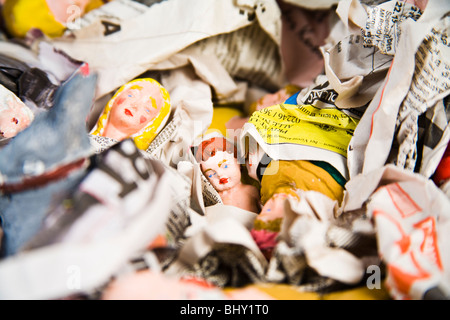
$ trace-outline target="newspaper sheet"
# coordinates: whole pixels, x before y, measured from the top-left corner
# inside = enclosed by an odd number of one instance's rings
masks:
[[[257,85],[270,91],[274,91],[283,85],[286,80],[284,74],[284,68],[281,59],[279,45],[257,24],[253,24],[247,27],[244,27],[234,32],[220,35],[202,40],[196,43],[189,48],[195,50],[205,56],[215,55],[230,76],[245,79],[252,84]]]
[[[219,286],[237,286],[242,283],[243,279],[250,278],[254,282],[264,281],[267,261],[254,241],[250,233],[256,214],[235,207],[222,204],[218,204],[208,207],[204,217],[192,215],[193,226],[187,231],[190,236],[180,250],[176,260],[171,264],[166,272],[169,275],[198,275]]]
[[[329,245],[327,233],[331,225],[335,224],[335,210],[337,207],[337,202],[329,198],[318,192],[312,191],[298,191],[301,197],[300,202],[290,201],[286,209],[286,216],[283,223],[281,231],[281,239],[285,241],[300,252],[304,254],[306,259],[306,263],[321,275],[330,278],[346,283],[358,283],[361,279],[364,273],[364,267],[362,262],[354,255],[342,248],[334,247]]]
[[[379,187],[372,195],[368,204],[368,216],[372,218],[376,227],[379,252],[387,266],[387,276],[386,283],[389,287],[391,295],[396,299],[447,299],[450,294],[450,259],[448,246],[449,242],[450,212],[450,201],[434,184],[431,180],[425,178],[418,173],[406,180],[389,182],[382,177]],[[389,170],[397,170],[400,175],[404,169],[393,167]]]
[[[450,202],[448,196],[429,179],[420,174],[399,167],[392,164],[388,164],[379,169],[353,177],[346,185],[347,191],[342,205],[336,214],[345,216],[353,211],[357,212],[363,207],[367,219],[371,219],[376,234],[378,255],[387,266],[387,283],[390,293],[394,299],[448,299],[450,284],[448,239]]]
[[[366,173],[381,167],[387,162],[396,164],[407,169],[419,171],[429,177],[435,169],[444,151],[449,138],[448,130],[448,122],[442,100],[450,93],[447,73],[449,68],[449,50],[447,38],[449,19],[446,13],[450,9],[447,1],[431,1],[427,6],[420,18],[415,21],[415,16],[402,22],[398,26],[401,31],[395,51],[395,56],[383,84],[376,93],[355,131],[355,135],[350,144],[349,159],[348,163],[350,176],[354,176],[359,173]],[[418,149],[419,133],[418,120],[423,117],[427,112],[428,129],[436,127],[435,134],[429,146],[425,145],[424,150]],[[423,154],[424,159],[423,166],[417,165],[418,154]]]
[[[325,70],[326,76],[332,87],[337,93],[334,103],[338,107],[344,109],[357,108],[365,106],[369,103],[380,86],[385,76],[392,61],[392,57],[388,56],[373,48],[364,46],[362,35],[350,34],[342,38],[334,46],[328,45],[321,47],[324,58]]]
[[[153,4],[149,7],[135,2],[122,0],[110,2],[83,18],[80,22],[74,21],[76,28],[72,27],[73,32],[56,39],[51,40],[51,44],[55,47],[62,50],[75,59],[87,62],[93,71],[99,74],[97,97],[103,96],[173,55],[200,40],[221,34],[229,33],[258,22],[268,32],[277,45],[280,37],[279,10],[274,0],[259,1],[253,0],[240,5],[228,0],[222,0],[213,2],[205,0],[183,1],[165,1]],[[245,60],[252,61],[253,56]]]

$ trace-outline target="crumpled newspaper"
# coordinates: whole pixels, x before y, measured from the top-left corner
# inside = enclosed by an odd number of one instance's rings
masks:
[[[348,184],[358,188],[364,185],[364,194],[353,196],[349,193],[343,208],[350,211],[363,205],[356,200],[363,200],[366,211],[367,218],[371,220],[376,230],[378,252],[386,266],[386,283],[393,298],[398,299],[449,299],[449,272],[448,239],[450,204],[450,200],[432,181],[419,174],[410,172],[391,164],[365,175],[359,175]]]
[[[280,50],[283,44],[283,25],[290,22],[275,0],[213,1],[145,1],[115,0],[84,16],[60,39],[37,39],[32,48],[57,48],[76,61],[84,61],[99,75],[93,104],[87,120],[89,128],[112,91],[124,83],[142,74],[151,73],[169,90],[174,108],[169,121],[147,150],[124,155],[121,148],[125,145],[86,135],[92,159],[102,159],[89,169],[96,174],[109,167],[103,160],[113,161],[115,169],[109,171],[110,187],[130,185],[119,169],[123,165],[132,171],[144,164],[159,180],[141,189],[131,188],[133,192],[151,191],[139,201],[150,206],[141,211],[131,199],[122,203],[117,198],[101,195],[119,216],[133,211],[140,219],[109,220],[114,242],[79,242],[85,229],[76,234],[76,223],[67,222],[65,232],[56,227],[58,236],[81,235],[74,242],[53,242],[40,234],[29,250],[0,261],[1,295],[5,297],[59,298],[81,293],[93,297],[115,278],[125,280],[130,260],[137,257],[143,260],[155,253],[157,260],[144,266],[175,278],[201,278],[219,287],[240,287],[250,283],[288,284],[300,290],[322,293],[371,284],[370,270],[380,270],[380,282],[385,282],[393,299],[448,298],[447,214],[449,202],[448,182],[437,189],[428,179],[433,173],[449,141],[447,62],[448,3],[440,0],[414,4],[400,1],[364,1],[352,0],[311,2],[285,1],[302,10],[326,10],[318,14],[330,28],[329,38],[322,37],[325,24],[313,30],[302,27],[296,36],[315,56],[308,74],[295,73],[286,78],[286,58]],[[285,203],[286,214],[272,258],[268,262],[252,238],[250,231],[255,214],[224,205],[215,191],[202,174],[191,152],[211,122],[215,99],[226,101],[238,97],[243,104],[249,104],[248,98],[283,86],[291,79],[301,80],[303,88],[295,97],[295,103],[338,109],[359,119],[345,155],[334,159],[348,180],[343,203],[339,205],[314,192],[300,192],[302,201]],[[397,198],[417,210],[404,220],[394,204]],[[75,185],[95,186],[101,181],[83,173]],[[58,210],[53,211],[54,223],[58,214],[70,209],[70,202],[55,199]],[[41,270],[49,265],[58,281],[44,281]],[[315,33],[324,41],[322,46],[305,36]],[[318,69],[314,62],[323,64],[324,73],[313,78]],[[161,246],[151,242],[161,235],[165,241]],[[109,262],[106,266],[94,264],[99,257]],[[82,213],[108,212],[104,207]],[[151,213],[152,209],[163,214],[157,218]],[[156,17],[168,17],[160,24]],[[67,254],[74,251],[75,261]],[[337,11],[329,11],[336,3]]]
[[[349,154],[349,169],[352,176],[379,168],[387,163],[394,163],[409,170],[419,172],[429,178],[436,168],[449,140],[447,108],[444,98],[449,95],[447,71],[449,67],[448,55],[448,46],[446,38],[448,31],[448,18],[444,15],[448,7],[448,1],[430,1],[420,18],[409,15],[408,10],[401,11],[407,18],[396,21],[398,33],[395,48],[395,55],[383,84],[379,87],[357,129],[356,130]],[[400,10],[394,6],[393,10]],[[385,39],[392,39],[391,35]]]

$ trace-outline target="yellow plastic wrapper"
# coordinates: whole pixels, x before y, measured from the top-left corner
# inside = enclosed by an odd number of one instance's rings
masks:
[[[344,156],[347,156],[347,147],[359,120],[349,116],[337,109],[321,109],[311,105],[296,105],[280,104],[265,108],[260,111],[253,113],[249,121],[250,123],[254,124],[264,141],[269,144],[282,143],[287,143],[311,146],[336,152]]]

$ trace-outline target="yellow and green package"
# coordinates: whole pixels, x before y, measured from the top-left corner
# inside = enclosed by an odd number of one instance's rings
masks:
[[[304,160],[326,162],[336,169],[344,179],[348,179],[348,171],[346,163],[348,145],[359,120],[343,111],[336,108],[323,108],[312,105],[278,104],[254,112],[244,127],[240,142],[249,144],[250,150],[256,146],[263,149],[270,158],[276,160]]]

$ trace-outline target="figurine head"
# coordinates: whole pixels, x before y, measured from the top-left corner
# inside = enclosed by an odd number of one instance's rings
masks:
[[[34,118],[34,114],[14,93],[7,89],[2,85],[0,85],[0,138],[9,138],[14,137],[18,133],[28,127]]]
[[[121,87],[108,102],[92,134],[95,135],[105,136],[120,141],[126,138],[132,137],[138,147],[143,150],[147,149],[150,144],[165,124],[169,116],[170,110],[170,101],[168,93],[156,80],[149,78],[141,78],[129,82]]]
[[[236,146],[224,138],[220,137],[216,137],[203,141],[197,150],[196,154],[196,158],[200,165],[202,172],[212,185],[218,192],[224,191],[232,188],[241,182],[241,168],[237,156],[237,150]]]

